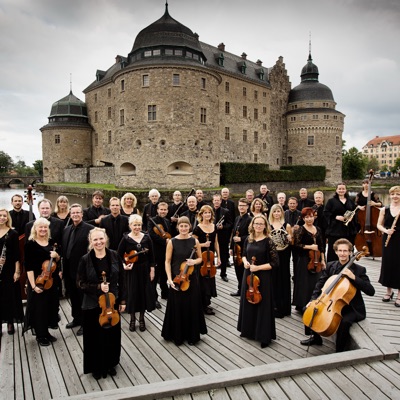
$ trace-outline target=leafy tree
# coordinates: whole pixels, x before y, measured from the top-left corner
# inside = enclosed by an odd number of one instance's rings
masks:
[[[36,160],[33,164],[33,168],[41,175],[43,175],[43,161],[41,160]]]
[[[373,157],[369,159],[368,158],[367,171],[370,171],[371,169],[375,172],[378,172],[380,168],[379,166],[379,162],[377,158],[375,157]]]
[[[342,156],[342,175],[344,179],[362,179],[364,176],[367,170],[368,159],[360,152],[359,152],[357,148],[353,147],[347,151],[343,149]]]
[[[12,168],[13,166],[13,162],[12,158],[8,154],[3,151],[0,151],[0,173],[5,173],[9,172]]]

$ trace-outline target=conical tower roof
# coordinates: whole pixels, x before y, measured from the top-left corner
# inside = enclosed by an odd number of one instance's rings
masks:
[[[87,118],[87,107],[85,103],[79,99],[74,95],[73,96],[72,89],[69,94],[65,97],[57,101],[52,105],[51,112],[49,118],[60,117],[80,117]]]

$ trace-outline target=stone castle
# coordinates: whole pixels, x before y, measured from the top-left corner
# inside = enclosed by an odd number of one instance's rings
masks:
[[[126,57],[118,55],[113,65],[106,71],[97,70],[95,80],[85,90],[85,103],[71,93],[53,104],[47,125],[41,127],[43,152],[44,182],[114,183],[117,187],[160,188],[217,187],[220,183],[220,162],[265,163],[272,169],[279,169],[281,165],[326,165],[326,182],[332,183],[341,181],[341,158],[344,115],[338,111],[331,90],[318,81],[318,67],[312,62],[311,51],[307,62],[301,72],[301,83],[292,89],[282,56],[271,68],[262,66],[262,61],[251,62],[245,53],[239,56],[228,52],[222,42],[216,47],[199,41],[199,36],[171,17],[166,3],[165,15],[138,33],[132,49]]]

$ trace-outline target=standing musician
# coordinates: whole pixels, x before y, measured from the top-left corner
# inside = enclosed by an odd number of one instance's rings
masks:
[[[101,219],[105,216],[111,213],[110,209],[103,206],[104,194],[99,190],[95,190],[92,195],[92,204],[89,208],[84,209],[83,220],[91,225],[99,227]]]
[[[360,321],[366,318],[366,311],[365,306],[361,292],[364,292],[366,295],[373,296],[375,291],[366,273],[366,269],[358,264],[353,263],[350,268],[343,271],[343,275],[353,284],[356,290],[355,295],[348,305],[344,306],[341,313],[343,317],[337,330],[336,345],[336,352],[341,352],[345,350],[348,345],[350,337],[350,330],[352,323]],[[311,296],[311,301],[316,299],[322,294],[322,289],[328,278],[341,272],[350,259],[351,254],[353,250],[353,245],[346,239],[338,239],[334,244],[334,249],[338,257],[337,261],[329,262],[319,279]],[[300,342],[303,346],[318,345],[322,345],[322,337],[314,331],[311,337]]]
[[[229,249],[230,237],[233,225],[233,221],[230,219],[230,215],[229,210],[221,207],[221,195],[215,194],[213,197],[213,206],[215,218],[214,222],[216,227],[218,238],[219,249],[220,255],[220,276],[223,281],[228,282],[228,279],[226,271],[229,264]]]
[[[176,225],[177,223],[178,218],[188,209],[187,204],[187,202],[183,203],[182,199],[182,195],[180,191],[175,191],[173,194],[173,200],[172,204],[169,205],[168,210],[168,215],[167,217],[170,222],[171,226],[170,232],[172,236],[176,236],[178,233]]]
[[[390,199],[391,201],[390,206],[382,208],[380,212],[377,227],[383,234],[382,247],[383,245],[381,270],[379,279],[379,283],[386,287],[386,293],[381,300],[384,302],[388,302],[393,298],[394,294],[393,289],[397,289],[397,297],[394,303],[396,307],[400,307],[400,270],[398,262],[400,255],[400,223],[399,219],[400,211],[400,186],[393,186],[389,191]]]
[[[212,263],[214,268],[214,253],[217,253],[218,265],[221,264],[219,247],[218,243],[217,230],[214,224],[214,213],[212,207],[208,205],[204,205],[200,210],[197,217],[198,223],[192,233],[192,236],[199,241],[199,245],[203,252],[202,255],[204,263],[204,252],[208,251],[213,254],[210,260],[210,265]],[[205,276],[199,274],[200,289],[204,313],[208,315],[216,315],[211,306],[211,297],[217,297],[217,292],[216,287],[215,276]]]
[[[148,216],[153,217],[157,215],[157,207],[159,200],[161,196],[160,192],[156,189],[151,189],[148,196],[150,201],[150,202],[145,205],[143,211],[143,223],[144,229],[147,229],[148,223]]]
[[[13,228],[18,232],[18,235],[22,235],[25,233],[25,229],[26,225],[29,221],[29,211],[22,209],[23,203],[23,198],[20,194],[16,194],[12,196],[11,201],[13,208],[10,212],[10,215],[12,219]],[[35,216],[32,212],[32,219],[35,220]]]
[[[267,217],[268,215],[268,210],[263,200],[259,198],[255,198],[252,202],[250,206],[250,215],[253,217],[263,215]]]
[[[327,223],[325,218],[324,215],[324,195],[322,191],[316,191],[314,194],[314,199],[315,203],[312,207],[314,211],[315,215],[314,225],[318,226],[320,228],[323,239],[323,242],[326,243],[326,236],[325,232],[327,227]]]
[[[166,340],[172,340],[178,347],[186,340],[189,345],[193,345],[200,340],[200,334],[207,334],[207,328],[201,302],[200,290],[197,271],[190,272],[191,269],[198,269],[198,265],[202,262],[201,252],[198,241],[190,235],[191,228],[189,219],[184,216],[179,218],[177,225],[179,234],[168,242],[167,246],[165,267],[168,278],[169,290],[169,294],[161,335]],[[179,276],[183,278],[182,274],[187,271],[187,279],[189,283],[187,290],[179,290],[179,284],[173,281]]]
[[[69,202],[67,197],[63,195],[62,195],[57,198],[54,211],[51,214],[52,217],[57,218],[63,221],[65,227],[72,223],[69,212]]]
[[[264,203],[268,214],[269,214],[269,211],[274,203],[273,200],[272,196],[269,194],[270,190],[268,189],[267,185],[264,184],[260,186],[260,191],[259,195],[256,196],[256,198],[260,198]]]
[[[137,204],[137,199],[135,195],[129,192],[123,195],[121,199],[121,209],[120,211],[121,215],[127,216],[128,217],[133,214],[141,214],[136,206]]]
[[[164,202],[159,202],[157,209],[157,216],[151,219],[154,221],[149,220],[147,229],[152,240],[155,260],[155,275],[152,283],[155,301],[155,306],[157,309],[161,309],[161,305],[158,300],[157,283],[159,284],[161,291],[161,298],[167,300],[168,298],[167,276],[165,270],[165,261],[166,247],[171,235],[170,234],[171,228],[170,223],[167,218],[168,210],[168,204]],[[162,230],[154,225],[161,225]]]
[[[249,204],[251,204],[254,199],[255,196],[254,193],[253,189],[248,189],[247,191],[246,189],[245,196]]]
[[[116,252],[107,248],[107,236],[104,229],[95,227],[89,233],[89,252],[81,258],[78,269],[77,285],[84,294],[82,306],[83,322],[83,366],[84,374],[92,373],[93,377],[97,380],[108,375],[115,376],[117,372],[115,368],[119,364],[121,349],[121,324],[118,312],[123,312],[125,308],[126,292],[124,284],[122,260]],[[100,325],[100,315],[108,313],[114,316],[117,312],[116,319],[112,322],[106,328]],[[109,308],[102,310],[98,301],[103,299],[108,297]]]
[[[279,258],[274,244],[268,234],[268,224],[267,219],[263,216],[259,216],[253,218],[249,226],[249,236],[246,240],[243,247],[243,263],[245,268],[242,285],[237,330],[241,332],[240,336],[255,340],[261,343],[261,348],[267,347],[270,342],[276,338],[273,297],[272,269],[279,267]],[[246,297],[249,290],[248,280],[250,283],[251,272],[255,274],[259,281],[259,285],[258,289],[262,298],[258,304],[253,304],[248,301]]]
[[[297,208],[298,202],[296,197],[289,197],[288,202],[288,209],[284,213],[284,218],[285,222],[291,226],[293,232],[301,226],[304,222],[301,216],[301,212]],[[289,247],[293,261],[293,280],[295,279],[297,262],[298,255],[299,251],[297,247],[293,244],[293,233],[292,235],[292,242]]]
[[[357,231],[355,220],[355,204],[349,197],[345,183],[339,183],[336,187],[336,194],[326,203],[324,211],[324,216],[327,222],[326,235],[328,243],[327,261],[333,261],[338,259],[336,252],[334,250],[333,245],[336,240],[340,238],[347,238],[353,245]],[[346,218],[350,218],[350,221],[346,222]],[[345,218],[345,214],[351,216]]]
[[[297,207],[297,208],[300,212],[303,208],[308,207],[314,207],[312,206],[316,203],[313,200],[309,199],[308,198],[308,192],[306,188],[301,188],[299,191],[299,199]]]
[[[19,281],[21,270],[19,259],[19,243],[17,231],[11,228],[12,222],[9,212],[4,208],[0,208],[0,337],[1,335],[1,323],[7,322],[7,331],[10,336],[15,333],[14,322],[21,322],[23,318],[23,312]]]
[[[229,198],[229,196],[230,192],[228,188],[223,188],[221,191],[221,207],[225,208],[229,210],[230,214],[231,221],[234,221],[236,213],[235,212],[235,205],[234,201]]]
[[[34,221],[32,228],[31,233],[25,245],[25,266],[27,271],[28,281],[28,293],[27,306],[24,323],[24,332],[31,329],[36,336],[36,340],[40,346],[48,346],[57,339],[49,333],[49,328],[58,329],[58,297],[57,288],[55,284],[46,289],[42,286],[36,284],[36,280],[45,270],[50,269],[55,261],[59,261],[60,257],[53,247],[55,243],[51,238],[50,227],[50,222],[45,218],[41,217]],[[50,275],[52,279],[59,273],[57,266],[53,273]]]
[[[199,211],[202,206],[207,204],[204,200],[204,194],[202,190],[201,189],[197,189],[199,190],[196,190],[195,195],[197,202],[197,208]]]
[[[238,282],[238,290],[229,294],[232,296],[240,296],[244,270],[243,261],[240,259],[243,254],[243,247],[245,240],[248,236],[249,233],[248,228],[252,219],[248,213],[249,209],[249,204],[246,198],[240,198],[238,202],[238,206],[239,214],[236,218],[234,222],[232,234],[232,238],[230,247],[230,251],[233,256],[235,271]],[[236,254],[238,252],[241,254]]]
[[[194,226],[197,225],[197,215],[198,211],[197,204],[197,200],[195,196],[189,196],[187,200],[187,204],[188,208],[187,211],[183,212],[181,216],[185,216],[189,219],[190,223],[192,229],[196,227]]]
[[[269,218],[269,225],[271,230],[270,235],[271,239],[274,241],[279,258],[279,268],[275,268],[272,273],[273,281],[273,288],[275,311],[275,317],[282,318],[291,314],[291,291],[290,268],[290,252],[289,243],[291,242],[292,234],[291,226],[284,221],[284,212],[282,208],[279,204],[274,204],[271,208]]]
[[[367,204],[368,195],[369,179],[364,179],[362,183],[362,191],[359,192],[356,196],[355,200],[355,204],[358,206],[366,206]],[[379,197],[376,193],[372,191],[371,194],[371,201],[370,205],[373,206],[378,207],[382,207],[382,203],[379,198]]]
[[[280,204],[282,208],[285,212],[288,208],[288,206],[286,204],[286,194],[282,192],[281,192],[277,194],[277,199],[279,206]]]

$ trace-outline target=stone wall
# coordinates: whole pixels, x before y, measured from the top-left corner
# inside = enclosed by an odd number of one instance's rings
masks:
[[[114,167],[90,167],[89,170],[90,183],[107,184],[115,184],[115,171]]]
[[[74,168],[72,169],[65,169],[64,172],[64,182],[77,183],[88,183],[88,168]]]

